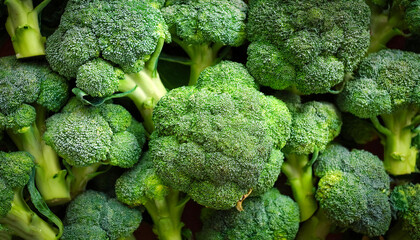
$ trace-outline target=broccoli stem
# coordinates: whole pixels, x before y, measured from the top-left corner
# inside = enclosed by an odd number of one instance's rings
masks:
[[[45,46],[44,46],[46,38],[41,35],[38,20],[38,16],[42,9],[52,0],[43,0],[34,10],[32,0],[5,0],[4,3],[8,9],[8,17],[6,21],[6,29],[11,38],[12,42],[17,58],[22,58],[45,55]]]
[[[158,199],[150,200],[144,205],[151,217],[154,223],[153,230],[160,240],[182,240],[181,234],[182,228],[184,225],[181,221],[181,217],[185,206],[189,199],[189,198],[180,199],[180,192],[175,190],[171,190],[169,194],[163,199]]]
[[[308,165],[309,161],[309,155],[287,154],[286,157],[287,160],[283,163],[282,168],[282,172],[287,176],[288,180],[293,192],[294,199],[298,203],[300,211],[300,218],[302,222],[310,218],[314,213],[317,209],[317,203],[315,199],[315,188],[313,184],[312,171],[312,166]]]
[[[159,41],[155,51],[152,55],[150,59],[145,66],[141,71],[137,73],[125,74],[125,79],[120,81],[118,90],[122,92],[126,92],[131,90],[134,88],[136,89],[127,96],[132,100],[140,112],[142,116],[144,121],[143,123],[146,129],[150,133],[154,131],[154,125],[152,119],[152,113],[154,108],[159,100],[163,96],[168,92],[162,83],[157,71],[157,67],[158,57],[162,49],[164,43],[164,39],[162,37]]]
[[[325,240],[330,231],[332,226],[333,226],[326,216],[323,210],[322,209],[318,209],[318,211],[307,221],[303,223],[301,227],[300,227],[296,237],[296,240]]]
[[[54,150],[50,146],[46,145],[42,138],[42,131],[45,131],[45,119],[46,109],[36,105],[37,113],[37,118],[35,123],[30,127],[19,132],[15,132],[11,130],[8,130],[8,134],[20,151],[28,151],[35,159],[36,167],[35,179],[37,187],[45,201],[50,205],[58,205],[63,204],[71,200],[69,185],[66,179],[67,171],[61,169],[58,156]]]
[[[73,177],[70,186],[70,190],[71,198],[73,199],[77,196],[85,191],[88,181],[95,177],[98,169],[101,165],[101,163],[96,163],[86,167],[73,167],[71,168],[72,176]]]
[[[14,197],[12,204],[11,209],[6,216],[0,219],[0,223],[6,225],[9,229],[13,231],[13,234],[27,240],[43,240],[56,239],[56,235],[57,233],[55,229],[47,223],[35,213],[31,210],[23,199],[22,190],[16,191]]]
[[[224,45],[215,43],[213,44],[208,43],[202,44],[187,44],[176,38],[173,38],[174,42],[181,46],[191,59],[190,70],[190,74],[189,87],[196,84],[200,74],[204,69],[215,64],[217,61],[218,52]]]
[[[372,119],[374,125],[378,131],[385,135],[384,148],[384,166],[387,171],[388,172],[393,175],[400,175],[409,174],[416,171],[416,162],[418,149],[411,144],[413,136],[411,128],[412,121],[418,113],[418,109],[414,107],[405,107],[399,110],[398,110],[391,114],[384,114],[380,116],[384,122],[384,126],[380,125],[379,121]]]
[[[389,11],[385,11],[381,8],[370,3],[371,13],[371,36],[370,45],[367,54],[380,51],[382,49],[386,48],[386,44],[394,37],[403,34],[401,27],[404,19],[404,12],[397,7],[392,7]]]

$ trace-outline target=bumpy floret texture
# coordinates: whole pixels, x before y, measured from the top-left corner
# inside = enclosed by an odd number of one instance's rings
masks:
[[[112,104],[104,104],[98,107],[85,106],[74,97],[63,109],[61,113],[56,114],[50,117],[46,122],[47,129],[43,137],[46,143],[54,148],[58,155],[65,159],[71,166],[87,166],[96,163],[108,164],[125,168],[131,167],[138,161],[145,138],[145,131],[141,124],[137,124],[128,111],[120,105]],[[133,122],[135,126],[129,128]],[[136,132],[134,135],[130,131]]]
[[[346,73],[351,73],[368,49],[370,38],[369,32],[370,10],[363,0],[351,1],[342,0],[328,1],[324,0],[318,1],[301,0],[297,1],[285,0],[250,0],[247,28],[248,39],[252,42],[248,49],[248,55],[247,68],[260,84],[276,89],[296,88],[301,94],[324,93],[329,92],[332,87],[343,81]]]
[[[163,184],[162,180],[157,176],[156,172],[153,167],[153,162],[148,151],[142,157],[139,163],[131,169],[123,174],[117,181],[115,187],[115,192],[118,200],[130,206],[138,206],[146,204],[149,201],[155,199],[162,199],[169,194],[169,188]]]
[[[0,151],[0,188],[1,192],[0,211],[0,218],[6,216],[11,209],[15,191],[20,191],[28,182],[33,169],[35,165],[33,156],[26,152],[21,151],[19,152],[12,152],[8,153]]]
[[[155,50],[159,39],[162,38],[169,38],[169,34],[164,19],[157,6],[162,5],[155,1],[141,1],[131,0],[127,1],[115,0],[110,1],[90,0],[70,0],[61,19],[58,29],[47,39],[46,56],[48,61],[53,69],[62,75],[68,77],[75,77],[80,66],[96,58],[101,57],[124,69],[127,72],[138,72],[143,68],[144,64]]]
[[[408,233],[411,239],[420,239],[420,184],[404,184],[406,185],[401,185],[394,188],[391,194],[390,199],[394,213],[396,213],[398,221],[402,223],[402,230]]]
[[[357,232],[371,236],[377,236],[382,235],[388,230],[391,220],[391,208],[388,199],[390,180],[380,159],[367,151],[359,150],[348,151],[345,147],[338,145],[330,145],[318,159],[315,165],[315,175],[320,177],[316,194],[316,198],[327,216],[333,223],[341,227],[350,228]]]
[[[247,5],[241,0],[218,0],[214,1],[198,0],[174,0],[166,3],[166,7],[162,8],[163,15],[169,27],[171,34],[188,44],[200,44],[217,43],[222,45],[239,46],[244,42],[246,36],[245,29],[245,21],[247,9]]]
[[[23,62],[19,61],[13,56],[0,58],[0,125],[17,131],[22,128],[30,126],[35,121],[36,112],[34,108],[28,104],[37,104],[51,111],[58,111],[64,105],[68,98],[68,85],[65,79],[52,71],[45,62]]]
[[[133,232],[137,229],[142,219],[141,212],[136,209],[131,209],[114,199],[102,193],[90,190],[80,195],[70,203],[66,211],[66,215],[64,219],[65,226],[63,235],[61,239],[65,240],[86,239],[95,239],[114,240],[127,238],[131,236]]]
[[[241,240],[255,239],[264,240],[279,239],[290,240],[294,239],[299,227],[299,211],[298,206],[290,197],[280,194],[278,190],[273,188],[262,195],[258,197],[253,197],[245,200],[243,205],[244,211],[240,212],[235,209],[220,211],[209,209],[202,209],[203,230],[197,235],[197,239],[202,240],[218,240],[222,239]]]
[[[292,101],[289,103],[286,98],[285,100],[292,114],[292,123],[290,139],[288,140],[286,145],[282,151],[288,154],[308,155],[316,151],[322,151],[326,148],[327,144],[333,140],[340,133],[342,122],[340,113],[333,104],[325,102],[320,102],[314,101],[303,103]]]
[[[251,189],[260,194],[272,187],[280,171],[283,156],[278,152],[285,144],[290,132],[291,116],[285,104],[281,101],[272,97],[265,96],[256,89],[253,79],[241,64],[230,62],[222,62],[219,64],[205,69],[200,76],[196,86],[184,87],[173,89],[160,100],[154,110],[153,117],[156,129],[152,136],[149,145],[157,173],[164,183],[174,189],[185,192],[200,204],[217,209],[226,209],[232,207]],[[262,182],[263,177],[266,181]]]
[[[337,101],[341,110],[349,112],[361,118],[369,118],[384,114],[388,114],[398,109],[409,105],[420,106],[420,100],[418,88],[420,84],[420,55],[415,53],[397,50],[384,50],[368,55],[360,64],[358,71],[358,77],[354,80],[347,83],[345,89],[339,96]]]

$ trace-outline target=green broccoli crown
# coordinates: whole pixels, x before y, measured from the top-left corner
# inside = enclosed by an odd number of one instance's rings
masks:
[[[291,116],[285,104],[279,100],[272,97],[266,97],[256,89],[251,77],[242,64],[224,61],[217,65],[205,69],[200,76],[196,86],[183,87],[172,90],[159,101],[153,112],[153,118],[156,129],[152,136],[149,145],[157,173],[164,183],[174,189],[188,193],[194,200],[203,205],[219,209],[226,209],[235,205],[238,200],[251,189],[260,192],[261,190],[256,188],[257,184],[266,190],[271,188],[280,171],[280,165],[274,167],[274,163],[281,164],[282,156],[278,151],[284,146],[290,132]],[[269,175],[276,177],[264,183],[258,180]],[[271,168],[271,173],[263,172]]]
[[[411,32],[415,34],[420,34],[420,10],[419,12],[420,6],[420,1],[418,0],[412,0],[408,1],[402,1],[407,3],[407,6],[406,6],[404,19],[407,26],[410,31]]]
[[[157,175],[155,171],[153,166],[153,162],[148,151],[142,157],[139,163],[131,169],[125,173],[117,180],[115,188],[115,192],[118,200],[130,206],[138,206],[146,204],[149,201],[155,199],[162,199],[169,194],[169,188],[163,184],[161,180]]]
[[[292,114],[292,122],[290,138],[282,151],[288,154],[308,155],[316,151],[322,151],[326,148],[327,144],[337,137],[340,132],[342,123],[340,113],[332,103],[313,101],[301,104],[293,102],[289,103],[285,100]]]
[[[420,184],[406,184],[395,187],[391,193],[390,197],[391,205],[393,210],[396,214],[398,219],[402,224],[402,230],[408,233],[409,236],[413,239],[420,239]]]
[[[167,23],[171,34],[187,44],[202,44],[215,43],[223,45],[238,46],[242,44],[246,38],[245,27],[245,21],[247,9],[246,3],[241,0],[218,0],[214,1],[198,0],[178,0],[167,2],[165,7],[161,9]]]
[[[104,239],[115,240],[130,236],[138,227],[142,219],[141,213],[139,210],[126,207],[115,199],[110,198],[103,193],[89,190],[80,195],[71,202],[66,211],[64,232],[62,238],[63,240],[86,239]]]
[[[104,104],[98,107],[93,107],[85,106],[74,97],[63,109],[61,113],[56,114],[47,119],[46,124],[47,129],[43,137],[46,143],[54,148],[58,155],[65,159],[71,166],[88,166],[95,163],[108,164],[125,168],[131,167],[139,160],[142,146],[138,143],[144,143],[144,137],[145,133],[144,128],[134,127],[137,131],[136,135],[132,133],[128,130],[131,123],[134,122],[129,112],[120,105],[112,104]],[[143,129],[143,134],[139,133]],[[138,140],[136,136],[141,137]]]
[[[110,1],[90,0],[70,0],[61,19],[59,27],[47,40],[46,56],[48,61],[53,69],[66,77],[76,77],[79,67],[96,58],[101,57],[119,66],[126,72],[138,72],[143,68],[144,64],[155,50],[159,39],[163,38],[169,40],[170,36],[166,24],[160,11],[157,7],[159,5],[158,1],[128,1],[114,0]]]
[[[0,218],[6,216],[12,207],[12,202],[14,198],[15,191],[20,191],[28,182],[33,169],[35,165],[33,156],[26,152],[21,151],[8,153],[0,151],[0,183],[1,195],[0,200]]]
[[[368,118],[377,116],[383,114],[388,114],[402,107],[409,105],[420,105],[419,89],[420,81],[420,56],[419,54],[397,50],[384,50],[371,54],[361,62],[359,66],[357,79],[348,82],[344,90],[338,97],[338,106],[343,110],[351,113],[361,118]]]
[[[369,32],[370,10],[363,0],[351,1],[336,0],[332,1],[314,1],[302,0],[296,1],[284,0],[280,1],[272,0],[254,0],[250,2],[247,27],[247,36],[251,43],[248,49],[248,55],[247,68],[260,84],[279,90],[291,87],[297,88],[302,94],[323,93],[329,92],[330,88],[343,81],[345,74],[353,71],[369,47],[370,37]]]
[[[341,227],[350,228],[357,232],[365,234],[369,236],[378,236],[383,234],[388,230],[391,220],[391,209],[388,199],[390,180],[380,159],[367,151],[361,150],[353,150],[350,152],[344,147],[340,145],[331,145],[324,151],[315,164],[315,175],[320,177],[316,194],[316,198],[327,216],[333,223]]]
[[[20,62],[13,56],[0,58],[0,113],[7,115],[13,115],[18,116],[14,113],[24,105],[22,104],[38,104],[51,111],[57,111],[66,103],[68,96],[68,85],[66,80],[51,70],[46,63],[38,62]],[[9,120],[9,124],[18,125],[20,123],[11,123]],[[25,121],[21,119],[14,119],[17,121]]]
[[[299,227],[299,213],[298,206],[290,197],[283,195],[276,189],[273,188],[260,196],[247,199],[243,202],[244,211],[240,212],[235,209],[220,211],[209,209],[202,209],[203,230],[197,235],[197,239],[201,240],[238,239],[244,240],[251,239],[267,240],[276,239],[281,239],[290,240],[294,239]]]

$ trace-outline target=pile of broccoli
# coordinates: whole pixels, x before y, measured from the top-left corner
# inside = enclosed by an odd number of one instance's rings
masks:
[[[120,240],[143,239],[178,240],[232,240],[255,239],[268,240],[381,239],[420,240],[420,14],[420,0],[67,0],[3,0],[0,8],[0,91],[0,239],[49,240]]]

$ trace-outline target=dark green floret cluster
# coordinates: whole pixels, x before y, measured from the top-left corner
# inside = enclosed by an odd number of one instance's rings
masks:
[[[288,89],[302,94],[325,93],[333,91],[333,87],[343,81],[346,75],[350,75],[365,54],[369,46],[369,31],[370,11],[368,5],[362,0],[354,1],[340,0],[328,1],[324,0],[318,1],[301,0],[297,1],[285,0],[250,0],[247,28],[247,36],[251,43],[248,49],[248,56],[247,67],[258,83],[277,90]]]
[[[156,128],[152,135],[149,145],[152,157],[158,175],[166,185],[174,189],[182,191],[190,195],[192,199],[202,205],[218,209],[227,209],[232,207],[246,194],[251,191],[255,194],[261,194],[272,187],[279,174],[283,156],[280,150],[285,144],[289,136],[291,117],[286,105],[280,100],[262,94],[258,91],[252,78],[243,65],[227,61],[203,70],[196,86],[183,87],[172,90],[161,99],[155,109],[153,115]]]
[[[224,210],[215,210],[206,208],[202,210],[201,217],[204,226],[201,232],[197,234],[197,239],[202,240],[217,240],[221,239],[240,240],[249,240],[253,239],[266,240],[279,239],[290,240],[294,240],[299,227],[299,216],[298,205],[289,197],[281,194],[277,189],[273,188],[262,195],[257,197],[252,197],[244,203],[244,211],[239,213],[236,209]]]
[[[142,219],[142,216],[140,211],[136,209],[131,209],[116,200],[102,193],[93,191],[87,191],[75,199],[74,199],[67,208],[64,220],[65,225],[62,240],[76,240],[91,239],[112,240],[133,239],[133,233],[138,227]]]

